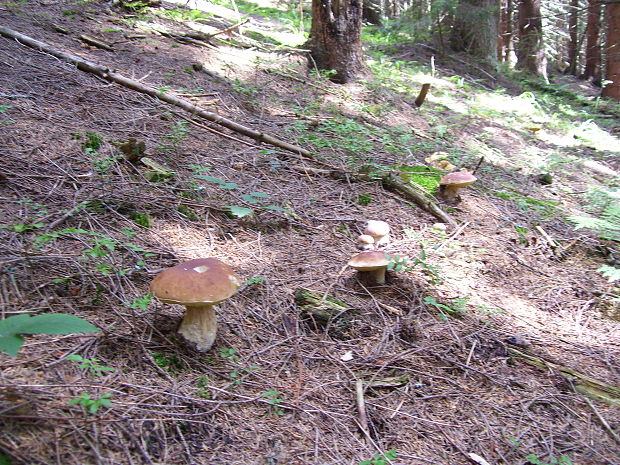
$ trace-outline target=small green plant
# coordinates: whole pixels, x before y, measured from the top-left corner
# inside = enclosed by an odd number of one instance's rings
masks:
[[[383,453],[375,454],[371,460],[364,460],[359,462],[359,465],[390,465],[391,461],[396,460],[398,455],[395,449],[390,449]]]
[[[573,465],[571,460],[567,455],[562,455],[559,460],[554,457],[550,458],[549,462],[545,462],[538,458],[538,456],[534,454],[529,454],[524,458],[532,465]]]
[[[210,399],[212,397],[211,392],[206,389],[209,387],[210,382],[208,378],[206,376],[202,375],[198,377],[196,384],[199,389],[198,394],[198,396],[206,399]]]
[[[253,207],[251,208],[235,205],[230,205],[226,207],[230,215],[236,218],[240,218],[253,215],[256,209],[260,211],[271,211],[280,212],[288,215],[290,212],[279,206],[267,203],[266,201],[269,197],[268,194],[261,192],[252,192],[248,194],[241,194],[240,199]],[[201,179],[216,185],[220,188],[226,190],[236,190],[239,186],[237,183],[231,182],[212,176],[201,174],[195,174],[195,178]]]
[[[32,316],[25,314],[16,315],[8,317],[0,321],[0,350],[12,356],[16,356],[24,342],[22,334],[54,334],[63,335],[77,333],[90,333],[99,332],[99,329],[83,319],[73,315],[67,314],[57,313],[55,314],[47,314]]]
[[[372,195],[369,193],[363,193],[358,196],[356,200],[358,204],[363,205],[361,206],[366,206],[370,204],[372,200]]]
[[[88,370],[92,374],[96,376],[103,376],[104,372],[109,372],[114,371],[114,368],[106,366],[99,364],[100,360],[96,358],[85,359],[81,356],[76,354],[71,354],[64,359],[75,362],[80,363],[79,368]]]
[[[99,398],[95,398],[90,395],[91,394],[83,393],[78,397],[70,400],[69,403],[71,405],[80,405],[90,414],[96,414],[101,407],[112,407],[112,403],[109,399],[112,397],[112,393],[106,393],[102,394]]]
[[[596,271],[602,274],[610,283],[615,281],[620,280],[620,269],[609,265],[603,265],[596,270]]]
[[[575,229],[587,228],[595,232],[599,238],[609,240],[620,242],[620,188],[606,190],[604,189],[595,189],[589,192],[586,198],[586,202],[588,206],[588,211],[593,216],[572,216],[568,219],[575,224]]]
[[[183,366],[182,362],[176,354],[167,355],[160,352],[152,352],[151,355],[156,365],[172,374],[182,370]]]
[[[231,361],[235,361],[239,360],[240,357],[237,350],[233,348],[221,348],[220,347],[219,352],[220,357]]]
[[[181,142],[186,138],[190,130],[188,126],[189,125],[188,121],[182,120],[174,123],[171,128],[169,133],[163,136],[163,137],[168,143],[162,145],[157,147],[158,150],[165,152],[173,152],[177,151]],[[170,89],[169,87],[162,87],[157,89],[163,93]]]
[[[259,285],[265,282],[266,281],[266,277],[260,276],[256,276],[258,277],[252,277],[245,281],[245,284],[249,286],[252,285]]]
[[[451,315],[453,316],[467,312],[468,308],[469,297],[461,298],[457,298],[451,299],[449,304],[444,304],[437,301],[434,297],[430,296],[426,296],[424,299],[424,303],[432,306],[436,308],[440,313],[440,319],[445,320]]]
[[[388,260],[387,270],[392,270],[398,272],[402,271],[407,272],[412,268],[408,264],[408,260],[406,257],[402,257],[397,255],[389,255],[385,254]]]
[[[125,303],[126,306],[132,309],[144,311],[148,310],[148,308],[154,297],[150,294],[147,295],[142,297],[135,297],[131,303]]]
[[[279,416],[285,415],[285,411],[279,406],[285,400],[281,396],[280,392],[275,390],[269,390],[262,393],[262,396],[266,398],[268,403],[270,407],[271,412]]]

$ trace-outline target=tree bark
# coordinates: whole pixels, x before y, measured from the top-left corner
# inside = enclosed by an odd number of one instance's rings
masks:
[[[362,0],[312,0],[312,24],[309,43],[310,53],[313,63],[320,70],[334,70],[335,74],[329,78],[335,83],[347,83],[359,76],[365,68],[361,40],[362,14]]]
[[[582,76],[583,79],[591,79],[596,83],[600,84],[601,72],[601,59],[600,36],[601,10],[602,12],[601,4],[596,0],[589,0],[586,33],[585,66],[584,73]]]
[[[499,0],[461,0],[456,13],[451,38],[451,47],[458,51],[465,51],[474,56],[481,59],[487,64],[495,68],[497,64],[497,47],[499,20]]]
[[[579,26],[578,16],[579,10],[579,0],[571,0],[568,9],[568,30],[569,34],[568,53],[568,59],[569,65],[566,71],[569,74],[577,76],[578,66],[579,44],[579,36],[578,32]]]
[[[542,77],[548,82],[547,73],[547,60],[544,53],[542,21],[540,10],[541,0],[521,0],[519,7],[519,43],[517,49],[517,55],[518,59],[516,67],[520,69]]]
[[[607,33],[605,51],[606,64],[605,75],[605,80],[610,82],[604,86],[601,95],[620,102],[620,3],[607,3],[605,7],[607,27]]]

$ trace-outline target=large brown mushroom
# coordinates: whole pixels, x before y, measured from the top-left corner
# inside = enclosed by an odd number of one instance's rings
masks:
[[[468,172],[464,171],[459,171],[447,174],[440,179],[438,195],[449,203],[457,203],[461,200],[458,191],[462,188],[473,184],[477,179],[475,176]]]
[[[348,265],[358,271],[361,278],[370,284],[376,284],[378,285],[385,284],[385,278],[387,266],[389,261],[384,252],[375,250],[358,253],[349,260]]]
[[[241,284],[239,279],[228,265],[215,258],[199,258],[182,263],[159,273],[151,283],[150,290],[161,302],[183,305],[186,307],[186,312],[178,330],[183,337],[195,346],[197,350],[203,352],[209,350],[215,341],[217,326],[217,319],[214,306],[232,296],[237,290]]]

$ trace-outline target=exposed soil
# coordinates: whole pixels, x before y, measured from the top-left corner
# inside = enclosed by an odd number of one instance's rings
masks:
[[[0,225],[0,300],[3,316],[57,312],[76,314],[102,329],[97,335],[28,336],[17,358],[0,353],[0,450],[16,464],[355,464],[393,448],[398,453],[392,464],[478,464],[472,453],[493,464],[553,463],[566,455],[574,465],[620,464],[620,398],[600,400],[579,394],[580,377],[562,374],[555,364],[612,386],[620,385],[620,331],[611,286],[595,269],[618,258],[616,246],[574,228],[562,218],[580,208],[573,194],[588,185],[618,182],[574,164],[557,168],[552,185],[540,185],[536,165],[518,157],[532,147],[540,151],[558,149],[540,130],[522,131],[491,117],[463,115],[431,98],[421,110],[396,94],[375,92],[360,83],[340,86],[309,76],[305,58],[296,51],[212,41],[208,46],[186,43],[141,28],[135,17],[101,2],[40,1],[0,5],[0,24],[174,95],[251,128],[308,148],[320,163],[256,142],[147,96],[78,70],[75,66],[0,36],[0,145]],[[310,169],[328,165],[353,171],[363,164],[420,164],[437,149],[466,151],[481,133],[488,135],[478,183],[462,193],[463,201],[449,212],[461,226],[445,233],[431,227],[438,219],[374,182],[355,182],[318,175]],[[218,306],[220,327],[214,349],[198,354],[175,333],[184,309],[154,301],[142,307],[134,300],[148,294],[150,280],[161,270],[190,258],[216,257],[231,265],[246,283],[235,296]],[[383,219],[392,226],[392,240],[385,251],[425,262],[406,271],[389,271],[386,286],[366,287],[346,265],[367,219]],[[302,145],[317,125],[343,113],[376,130],[408,125],[413,151],[390,151],[370,137],[374,149],[366,156],[344,148]],[[347,302],[347,323],[322,326],[296,306],[294,297],[300,287]],[[155,177],[142,162],[129,163],[118,148],[131,137],[146,144],[144,154],[175,173]],[[86,393],[95,398],[110,392],[112,405],[92,414],[68,401]],[[606,168],[618,170],[618,154],[579,147],[565,149],[575,156],[589,155]],[[64,358],[75,353],[115,370],[95,375]],[[536,210],[495,194],[505,189],[543,201]],[[241,196],[255,192],[269,194],[265,204],[280,206],[285,212],[261,209]],[[78,37],[85,34],[113,43],[112,51],[86,45]],[[356,380],[363,380],[367,425],[357,409]],[[236,219],[226,213],[229,205],[255,208],[255,215]],[[185,33],[189,27],[154,15],[149,22]],[[362,112],[360,104],[391,107],[383,117]],[[195,174],[201,173],[239,186],[235,189],[223,188]],[[472,68],[471,73],[489,89],[501,86]],[[544,368],[530,364],[519,352],[553,363]],[[455,74],[448,59],[437,63],[439,73]],[[234,22],[215,17],[209,26],[221,30]],[[480,157],[462,157],[461,163],[472,170]],[[448,125],[448,138],[436,135],[441,124]],[[550,201],[565,213],[545,212]]]

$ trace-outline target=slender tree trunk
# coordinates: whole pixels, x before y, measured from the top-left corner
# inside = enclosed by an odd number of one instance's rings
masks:
[[[544,53],[542,22],[540,11],[541,0],[521,0],[519,7],[519,42],[517,50],[517,68],[524,70],[543,77],[547,82],[547,60]]]
[[[362,0],[312,0],[312,25],[309,43],[310,53],[314,65],[321,70],[334,70],[335,74],[329,78],[336,83],[347,83],[359,76],[365,68],[361,40],[362,12]]]
[[[568,59],[569,65],[567,70],[568,74],[577,76],[579,48],[579,36],[578,31],[579,25],[578,20],[579,0],[571,0],[568,9],[568,30],[569,34],[568,53]]]
[[[585,64],[584,74],[582,76],[583,79],[591,79],[596,83],[600,83],[601,71],[600,69],[601,65],[600,30],[601,16],[601,4],[596,0],[589,0],[586,33]]]
[[[456,13],[451,38],[451,47],[458,51],[466,51],[472,55],[477,57],[493,67],[497,66],[497,49],[499,14],[499,0],[461,0]]]
[[[607,31],[605,51],[605,61],[606,65],[605,74],[605,81],[612,81],[604,86],[601,95],[620,102],[620,3],[607,3],[605,7],[607,27]]]

